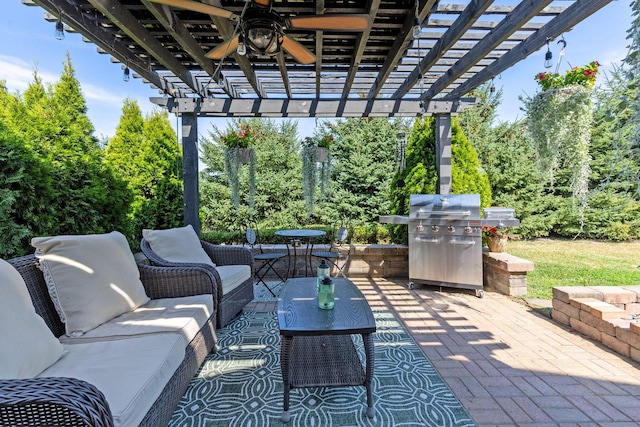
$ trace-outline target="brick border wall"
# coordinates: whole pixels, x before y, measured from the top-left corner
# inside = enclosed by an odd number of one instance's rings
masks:
[[[391,277],[408,278],[408,246],[396,244],[361,244],[351,246],[350,260],[345,270],[347,276],[356,277]],[[528,272],[534,270],[534,264],[530,261],[505,253],[496,253],[485,250],[483,254],[483,276],[484,286],[491,288],[500,293],[511,296],[517,296],[526,295],[527,291],[526,277]],[[302,258],[304,254],[304,247],[298,247],[297,252],[297,266],[300,272],[304,270]],[[262,247],[266,251],[286,251],[286,247],[282,245],[266,245]],[[283,276],[287,266],[286,259],[275,265]],[[328,249],[328,245],[318,245],[313,248],[319,251]],[[312,259],[313,269],[319,264],[320,259]],[[336,274],[335,269],[331,274]]]
[[[514,296],[519,296],[526,295],[527,291],[527,272],[535,270],[533,262],[514,256],[504,252],[500,253],[485,251],[483,253],[483,282],[485,287],[493,288],[498,292],[505,295]]]
[[[363,244],[361,245],[351,245],[350,259],[345,269],[345,275],[353,277],[408,277],[408,246],[396,244]],[[301,272],[305,269],[303,258],[305,251],[305,247],[299,247],[296,251],[297,267]],[[278,251],[286,253],[287,248],[283,245],[263,245],[264,252]],[[284,275],[287,265],[287,258],[277,263],[276,267],[279,272]],[[315,245],[313,251],[327,251],[328,245]],[[314,270],[321,261],[317,258],[312,258],[311,264]],[[336,274],[335,269],[331,274]]]
[[[596,286],[592,287],[553,287],[552,317],[555,321],[564,324],[589,337],[598,341],[616,352],[640,362],[640,315],[640,286],[615,287],[607,286]]]

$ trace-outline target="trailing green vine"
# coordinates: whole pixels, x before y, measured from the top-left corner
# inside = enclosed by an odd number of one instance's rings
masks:
[[[330,186],[331,170],[331,155],[330,148],[333,138],[331,135],[321,135],[313,137],[306,137],[302,142],[302,150],[301,155],[302,159],[303,189],[305,204],[308,216],[313,214],[314,207],[316,196],[316,187],[319,186],[320,194],[320,200],[327,200],[330,196],[331,184]],[[319,158],[319,149],[325,149],[327,155]]]
[[[556,73],[539,73],[534,77],[543,90],[532,98],[524,99],[529,121],[529,132],[534,144],[539,166],[552,187],[555,183],[556,174],[563,169],[570,172],[569,184],[574,202],[582,219],[588,202],[588,185],[591,158],[590,153],[591,127],[593,116],[592,95],[599,64],[595,61],[584,67],[576,67],[567,71],[564,77]]]

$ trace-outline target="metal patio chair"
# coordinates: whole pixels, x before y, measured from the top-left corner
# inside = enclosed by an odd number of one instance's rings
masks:
[[[259,241],[258,233],[254,227],[247,227],[245,230],[246,243],[252,252],[255,260],[257,263],[261,263],[255,270],[255,279],[257,279],[259,283],[263,284],[271,294],[272,296],[276,296],[264,279],[267,274],[271,271],[283,282],[286,281],[287,277],[283,278],[280,274],[274,267],[275,263],[288,255],[282,252],[264,252],[262,245]]]
[[[332,241],[327,251],[317,251],[312,249],[311,253],[311,257],[325,259],[330,266],[334,266],[342,277],[346,278],[344,270],[349,260],[351,249],[351,244],[347,242],[349,234],[348,228],[345,226],[340,226],[336,232],[334,240]]]

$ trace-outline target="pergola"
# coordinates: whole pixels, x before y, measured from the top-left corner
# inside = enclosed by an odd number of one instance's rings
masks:
[[[152,102],[181,117],[184,181],[185,221],[199,231],[197,117],[399,117],[435,115],[437,120],[439,190],[443,195],[449,192],[451,182],[450,117],[475,101],[464,97],[468,92],[498,75],[608,4],[612,0],[449,0],[271,0],[271,7],[283,18],[328,14],[368,14],[372,23],[368,29],[356,32],[287,29],[286,34],[316,56],[315,62],[305,65],[298,62],[284,50],[272,55],[240,55],[235,51],[222,60],[208,59],[207,52],[229,39],[237,31],[232,20],[146,0],[22,0],[24,4],[40,6],[48,12],[47,19],[64,21],[65,30],[80,33],[86,41],[96,44],[99,53],[107,54],[160,92],[158,97],[151,97]],[[246,0],[198,0],[203,4],[217,6],[241,16]]]

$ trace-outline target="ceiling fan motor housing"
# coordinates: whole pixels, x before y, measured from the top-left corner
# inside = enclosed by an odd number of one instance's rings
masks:
[[[268,10],[256,8],[251,8],[246,11],[242,24],[242,33],[247,44],[255,51],[261,54],[271,56],[277,54],[280,50],[281,39],[283,34],[282,31],[283,24],[280,17],[275,13]]]

